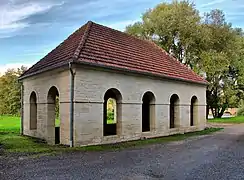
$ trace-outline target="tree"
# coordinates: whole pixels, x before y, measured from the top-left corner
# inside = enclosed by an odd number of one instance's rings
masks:
[[[207,34],[207,40],[206,47],[201,54],[201,70],[206,74],[206,78],[209,83],[207,90],[207,105],[212,111],[214,117],[222,117],[223,114],[226,108],[230,106],[236,106],[238,99],[237,95],[238,91],[237,82],[240,77],[237,73],[238,67],[237,68],[238,62],[243,59],[238,59],[240,51],[239,53],[238,49],[239,49],[237,40],[241,38],[240,33],[231,27],[231,24],[226,23],[225,17],[223,12],[219,10],[213,10],[209,13],[206,13],[204,21],[203,26],[206,30]]]
[[[21,105],[20,101],[21,89],[21,85],[18,81],[18,78],[27,68],[23,66],[22,67],[17,69],[18,70],[12,69],[8,69],[6,73],[2,76],[0,78],[0,114],[7,114],[14,115],[18,115],[20,114],[19,110]]]
[[[171,3],[161,3],[154,8],[147,11],[143,14],[141,22],[138,22],[132,25],[127,26],[126,31],[128,33],[143,39],[152,40],[168,52],[177,58],[181,62],[187,65],[199,74],[205,77],[209,83],[207,90],[207,110],[210,108],[213,112],[214,117],[221,117],[227,107],[234,106],[236,107],[240,98],[243,98],[244,82],[244,49],[243,31],[239,28],[232,28],[231,24],[227,23],[223,11],[217,9],[204,14],[204,17],[201,18],[198,11],[193,4],[188,1],[174,1]]]
[[[142,17],[142,22],[138,22],[134,24],[126,27],[126,32],[132,35],[134,35],[143,39],[149,39],[153,40],[160,46],[168,52],[175,56],[179,61],[193,68],[194,62],[199,52],[198,52],[196,47],[201,46],[202,43],[200,22],[201,18],[200,19],[199,13],[196,9],[194,4],[193,4],[188,1],[174,1],[171,3],[162,3],[158,5],[153,9],[149,9]]]

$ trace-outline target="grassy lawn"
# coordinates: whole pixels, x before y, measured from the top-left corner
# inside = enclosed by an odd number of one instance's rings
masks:
[[[115,124],[114,120],[110,119],[108,119],[107,122],[107,124]]]
[[[0,116],[0,129],[1,133],[3,131],[18,131],[20,127],[20,119],[19,117],[9,116]]]
[[[224,123],[237,124],[244,123],[244,116],[237,116],[235,117],[221,118],[209,119],[208,122],[217,123]]]
[[[16,154],[36,156],[48,155],[52,155],[65,152],[80,151],[91,151],[114,150],[118,150],[131,147],[135,147],[144,145],[162,143],[173,141],[183,140],[189,137],[203,135],[212,133],[220,130],[223,128],[210,128],[202,131],[189,133],[157,138],[144,140],[140,140],[128,142],[120,143],[105,145],[92,146],[84,147],[69,148],[65,146],[57,145],[53,146],[49,145],[42,141],[35,138],[28,137],[19,135],[20,119],[19,117],[0,116],[0,147],[2,147],[6,155],[14,155]]]

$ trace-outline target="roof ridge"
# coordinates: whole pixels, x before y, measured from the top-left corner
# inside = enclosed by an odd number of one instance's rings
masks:
[[[135,40],[144,42],[145,43],[149,43],[150,45],[150,42],[154,42],[150,39],[142,39],[133,35],[129,34],[124,31],[122,31],[115,29],[112,28],[95,22],[92,22],[92,23],[105,28],[118,32],[122,34]]]
[[[80,42],[74,53],[73,57],[75,60],[78,59],[79,56],[81,51],[84,46],[89,35],[90,30],[93,23],[92,21],[88,21],[86,25],[86,28],[81,40],[80,41]]]

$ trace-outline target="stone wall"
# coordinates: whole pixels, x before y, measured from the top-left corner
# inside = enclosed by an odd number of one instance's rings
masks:
[[[24,126],[23,131],[25,135],[41,138],[47,140],[47,143],[54,144],[55,140],[55,134],[54,125],[55,127],[54,119],[48,119],[48,108],[51,105],[47,103],[48,97],[48,93],[51,87],[56,87],[59,93],[60,109],[60,140],[62,144],[69,144],[69,100],[69,89],[70,85],[69,76],[69,70],[56,70],[38,75],[23,80],[24,90]],[[37,129],[31,129],[30,126],[31,119],[30,118],[30,96],[32,92],[35,92],[37,97]]]
[[[206,122],[205,114],[206,96],[206,86],[170,80],[162,80],[139,76],[122,74],[117,72],[83,68],[77,68],[75,78],[75,112],[74,116],[75,134],[75,145],[90,145],[108,143],[138,139],[142,137],[154,137],[200,130],[204,129]],[[114,136],[103,136],[103,103],[104,95],[109,88],[114,88],[120,91],[122,98],[122,122],[118,122],[120,130],[121,129],[120,133]],[[155,124],[150,132],[142,132],[142,96],[148,91],[153,93],[155,97]],[[170,98],[172,94],[177,94],[180,100],[179,107],[180,127],[171,129],[169,129],[169,110]],[[190,109],[191,99],[193,96],[197,96],[198,104],[197,125],[190,127]]]
[[[74,111],[74,140],[75,146],[80,146],[111,143],[139,139],[145,137],[149,138],[193,131],[204,129],[206,122],[205,113],[206,95],[206,86],[178,81],[157,79],[146,76],[138,76],[134,74],[129,74],[101,69],[81,68],[75,68]],[[60,128],[60,136],[61,144],[69,145],[69,128],[70,84],[70,75],[68,69],[64,70],[61,69],[40,74],[23,80],[24,90],[24,134],[30,136],[41,138],[47,140],[49,144],[54,144],[55,137],[54,128],[54,121],[48,118],[48,107],[51,107],[47,100],[49,89],[54,86],[58,89],[60,100],[60,115],[61,119]],[[103,104],[105,92],[111,88],[115,88],[122,94],[121,109],[121,117],[117,121],[117,135],[109,136],[103,136]],[[155,111],[151,125],[151,132],[142,132],[142,96],[148,91],[152,92],[155,98],[155,104],[153,104]],[[169,109],[170,97],[176,93],[179,97],[179,111],[180,127],[169,129]],[[30,94],[35,91],[37,98],[37,129],[30,129]],[[192,96],[196,96],[198,101],[197,112],[198,110],[196,126],[190,126],[190,105]]]

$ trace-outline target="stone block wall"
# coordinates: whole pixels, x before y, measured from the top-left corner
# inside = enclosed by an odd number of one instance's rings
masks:
[[[60,140],[62,144],[69,144],[69,98],[69,91],[70,86],[69,75],[69,70],[56,70],[49,72],[43,73],[23,80],[24,90],[24,106],[23,108],[24,112],[23,116],[24,120],[23,119],[24,124],[23,133],[26,135],[39,138],[44,139],[50,144],[54,144],[55,140],[55,132],[54,127],[55,123],[52,119],[48,119],[48,103],[47,98],[48,100],[48,93],[51,87],[55,87],[58,89],[60,105]],[[30,121],[31,123],[30,114],[30,96],[32,92],[35,92],[37,99],[37,128],[33,130],[30,127]]]
[[[77,146],[112,143],[137,139],[143,137],[147,137],[147,138],[187,132],[205,129],[206,118],[205,120],[206,94],[206,87],[203,85],[170,80],[161,80],[153,78],[125,74],[97,69],[77,68],[75,78],[75,114],[74,118],[75,130],[75,145]],[[122,94],[122,112],[121,133],[113,136],[103,136],[103,104],[104,94],[111,88],[115,88]],[[153,129],[149,132],[142,132],[142,96],[149,91],[155,95],[155,124]],[[170,97],[174,94],[178,94],[180,101],[179,106],[180,127],[169,129],[169,111]],[[197,108],[198,112],[197,117],[198,121],[195,126],[190,126],[190,112],[191,98],[195,95],[198,100],[198,104]]]
[[[86,67],[76,67],[75,72],[74,97],[74,142],[75,146],[81,146],[112,143],[139,139],[144,137],[148,138],[201,130],[205,128],[206,120],[205,116],[206,100],[206,86],[174,80],[152,78],[148,76],[140,76],[133,74],[129,74],[101,69],[93,69]],[[70,103],[70,77],[69,70],[58,69],[27,78],[23,80],[24,90],[24,134],[30,136],[41,138],[47,140],[49,144],[54,144],[55,137],[54,122],[48,118],[48,104],[47,99],[50,88],[54,86],[58,89],[60,101],[60,143],[69,145],[69,124],[70,120],[69,117],[70,113],[69,109]],[[103,108],[104,96],[107,90],[113,88],[117,89],[122,95],[121,109],[122,117],[119,123],[119,130],[117,135],[109,136],[103,136]],[[155,113],[153,127],[150,132],[142,132],[142,99],[144,94],[149,91],[152,92],[155,98]],[[170,120],[169,110],[170,98],[174,94],[179,95],[179,107],[180,127],[169,129]],[[35,91],[37,98],[37,129],[30,129],[30,94]],[[190,110],[191,98],[197,96],[198,104],[197,108],[198,112],[197,117],[197,122],[195,126],[190,126]]]

